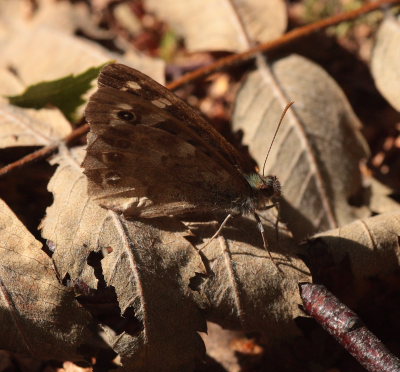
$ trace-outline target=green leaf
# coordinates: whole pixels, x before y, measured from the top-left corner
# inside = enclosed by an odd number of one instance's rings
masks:
[[[69,75],[60,79],[42,82],[29,86],[22,94],[14,96],[8,96],[10,103],[17,106],[28,108],[34,108],[39,109],[49,105],[58,107],[68,119],[73,122],[77,119],[75,116],[77,108],[85,102],[82,97],[91,87],[92,80],[96,79],[102,68],[111,62],[108,62],[97,67],[92,67],[80,74],[76,75]]]
[[[161,40],[160,45],[160,55],[163,60],[168,61],[172,61],[173,58],[178,48],[179,40],[178,36],[172,31],[167,31]]]

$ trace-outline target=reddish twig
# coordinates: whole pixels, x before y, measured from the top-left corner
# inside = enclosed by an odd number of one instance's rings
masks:
[[[400,360],[396,357],[382,344],[380,340],[363,325],[360,319],[356,314],[343,304],[322,285],[316,285],[308,283],[304,283],[300,285],[301,294],[305,310],[310,315],[348,351],[362,365],[370,372],[400,372]]]
[[[355,10],[339,14],[293,30],[274,40],[261,44],[242,53],[235,54],[220,59],[209,65],[189,73],[167,85],[167,89],[174,90],[183,85],[228,66],[246,61],[261,52],[266,52],[283,46],[294,40],[304,37],[312,33],[337,24],[354,19],[362,15],[377,9],[383,6],[398,3],[400,3],[400,0],[381,0],[367,4]],[[57,143],[42,148],[0,169],[0,176],[4,175],[15,169],[19,168],[36,160],[46,157],[55,151],[59,145]],[[87,124],[75,130],[61,142],[69,144],[74,140],[85,134],[90,130]]]
[[[71,132],[71,133],[62,140],[50,145],[44,147],[27,155],[16,161],[7,165],[0,169],[0,177],[8,173],[13,170],[18,169],[28,164],[46,157],[52,154],[58,147],[60,142],[64,142],[67,144],[69,144],[80,137],[88,132],[90,127],[86,124]]]

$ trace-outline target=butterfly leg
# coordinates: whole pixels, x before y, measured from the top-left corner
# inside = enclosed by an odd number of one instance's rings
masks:
[[[282,271],[277,265],[273,258],[271,253],[268,247],[268,243],[264,227],[258,214],[254,213],[254,216],[256,220],[258,228],[261,234],[263,242],[263,246],[266,251],[267,251],[272,262],[274,264],[278,271],[282,272]]]
[[[209,245],[220,233],[229,220],[230,219],[233,217],[233,214],[229,213],[225,218],[221,224],[216,232],[210,239],[200,250],[201,251]]]
[[[276,201],[273,205],[275,206],[277,211],[277,215],[275,223],[275,228],[277,244],[279,247],[279,231],[280,213],[281,213],[280,209],[280,205],[278,201]]]
[[[277,217],[275,221],[275,225],[276,238],[278,246],[279,246],[279,231],[280,213],[280,205],[278,201],[274,201],[273,204],[267,206],[261,209],[262,210],[267,210],[272,208],[275,207],[277,211]]]
[[[272,204],[258,209],[259,210],[264,210],[262,211],[270,209],[277,206],[277,202],[276,202]]]

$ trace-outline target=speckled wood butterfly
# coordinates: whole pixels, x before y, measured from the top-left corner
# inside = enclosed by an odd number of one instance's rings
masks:
[[[235,148],[207,122],[201,114],[167,89],[139,71],[120,64],[110,64],[103,69],[98,80],[98,90],[89,100],[85,113],[91,129],[88,138],[87,154],[82,164],[89,181],[88,190],[103,207],[122,213],[127,217],[135,216],[145,218],[225,211],[228,215],[223,224],[233,215],[250,214],[254,215],[262,232],[263,228],[256,210],[269,208],[274,200],[280,196],[280,184],[275,176],[261,176],[249,165]],[[266,240],[263,233],[264,245],[267,249]]]

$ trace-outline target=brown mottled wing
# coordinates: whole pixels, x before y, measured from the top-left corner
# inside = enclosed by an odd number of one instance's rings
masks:
[[[238,205],[247,197],[251,195],[251,189],[241,172],[240,156],[235,149],[231,152],[231,145],[221,136],[193,109],[165,88],[139,72],[123,65],[113,64],[104,68],[99,78],[99,90],[91,97],[86,110],[86,117],[91,127],[88,139],[87,155],[82,163],[89,180],[89,194],[96,198],[102,206],[124,213],[128,216],[152,217],[218,210],[229,210]],[[202,120],[200,125],[195,124],[197,119]]]

